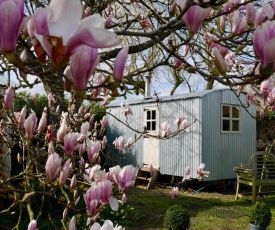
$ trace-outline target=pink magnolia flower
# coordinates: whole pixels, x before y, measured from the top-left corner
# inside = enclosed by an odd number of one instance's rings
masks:
[[[120,137],[115,139],[113,143],[115,146],[115,148],[119,149],[119,153],[122,154],[125,152],[123,142],[123,138],[121,135]]]
[[[173,200],[174,199],[178,197],[179,192],[179,188],[177,187],[173,187],[171,192],[171,196]]]
[[[31,139],[33,136],[33,134],[37,126],[37,118],[35,113],[34,112],[25,120],[24,124],[25,132],[26,137],[29,139]]]
[[[209,48],[214,48],[214,47],[218,49],[222,56],[225,57],[226,54],[228,53],[229,49],[222,45],[217,43],[219,40],[220,39],[216,36],[208,32],[206,33],[205,34],[205,41],[206,43]]]
[[[124,106],[122,101],[121,104],[121,108],[122,112],[120,112],[126,116],[130,115],[129,114],[133,115],[133,113],[130,107],[129,108],[129,104],[126,102]]]
[[[19,116],[18,117],[17,122],[18,120],[18,127],[19,129],[23,129],[24,128],[24,124],[26,116],[27,110],[27,106],[25,105],[22,109]]]
[[[227,54],[224,58],[224,59],[226,63],[227,70],[230,70],[232,66],[234,63],[235,53],[230,51],[228,54],[227,52]]]
[[[52,94],[53,93],[49,93],[47,97],[48,97],[48,102],[49,106],[53,106],[56,102]]]
[[[213,53],[212,51],[214,58],[213,63],[214,61],[215,66],[220,73],[222,74],[226,73],[227,69],[227,67],[224,59],[218,49],[214,47],[213,49]]]
[[[176,117],[176,119],[174,123],[179,127],[181,123],[184,119],[184,117],[183,117],[178,114]]]
[[[60,171],[61,167],[62,160],[57,153],[52,153],[54,154],[50,154],[48,157],[45,168],[46,169],[47,179],[50,181],[54,180],[59,171]]]
[[[181,129],[185,129],[186,132],[189,132],[188,123],[187,119],[183,119],[179,127]]]
[[[204,19],[210,14],[211,8],[203,8],[197,5],[193,5],[195,6],[191,6],[185,13],[182,18],[182,20],[186,25],[190,33],[191,32],[193,34],[197,33],[199,30],[202,24]],[[186,0],[179,0],[178,3],[182,11],[185,7],[186,5]],[[193,1],[197,3],[198,3],[198,0]]]
[[[264,109],[260,108],[260,118],[263,119],[264,117]]]
[[[105,149],[107,142],[107,138],[108,137],[104,136],[101,142],[102,148],[103,149]]]
[[[143,29],[146,31],[151,28],[152,28],[152,22],[151,24],[150,19],[145,16],[142,16],[140,21],[139,22]]]
[[[11,86],[5,91],[4,96],[4,104],[5,108],[10,109],[12,108],[14,96],[14,90],[12,86]]]
[[[166,121],[165,121],[161,124],[162,132],[162,137],[164,137],[168,135],[169,135],[170,131],[170,124]]]
[[[184,178],[186,179],[190,179],[190,175],[191,171],[190,166],[187,166],[185,169],[185,174]]]
[[[53,154],[55,151],[54,146],[52,141],[50,141],[48,148],[48,152],[49,154]]]
[[[80,130],[81,136],[80,138],[83,140],[86,140],[91,133],[92,132],[89,132],[90,125],[88,121],[87,121],[83,123],[82,122],[81,128],[81,132]]]
[[[89,80],[91,75],[93,74],[99,62],[100,58],[98,54],[98,49],[85,45],[79,45],[75,50],[75,51],[71,57],[70,65],[70,69],[72,74],[74,86],[76,89],[81,91],[86,89]]]
[[[46,127],[47,123],[47,108],[45,111],[45,108],[42,114],[42,116],[39,122],[38,127],[37,129],[38,133],[43,133]]]
[[[275,42],[275,35],[274,31],[275,21],[266,21],[266,22],[257,27],[254,33],[253,40],[253,45],[255,53],[260,59],[262,64],[264,68],[269,64],[272,64],[272,70],[275,71],[275,64],[274,66],[275,58],[275,52],[273,52],[273,50]]]
[[[1,0],[0,3],[0,22],[1,20],[0,27],[0,50],[4,53],[10,53],[15,51],[17,42],[17,39],[19,35],[24,16],[24,0]]]
[[[63,141],[64,137],[67,133],[69,133],[70,128],[69,127],[67,121],[68,114],[66,113],[63,114],[63,119],[60,127],[57,133],[57,140],[59,141]]]
[[[101,143],[99,141],[93,142],[95,141],[92,141],[90,147],[87,148],[87,151],[88,159],[90,163],[94,163],[99,154],[99,153],[101,149]]]
[[[200,177],[204,176],[208,177],[209,173],[209,171],[203,171],[204,167],[205,169],[205,164],[203,163],[201,163],[198,168],[197,171],[198,176]]]
[[[59,182],[60,185],[64,185],[67,179],[70,175],[72,170],[71,165],[70,166],[71,162],[69,158],[65,163],[60,173]]]
[[[122,168],[118,175],[118,186],[121,191],[124,192],[130,187],[134,186],[135,180],[137,175],[138,169],[136,168],[132,165],[127,165]]]
[[[242,15],[239,10],[234,10],[230,15],[230,21],[232,29],[231,28],[232,34],[240,34],[247,30],[247,24],[246,20]]]
[[[274,15],[274,11],[272,7],[268,4],[264,2],[262,5],[262,11],[260,12],[256,12],[255,16],[255,20],[254,22],[255,26],[257,26],[264,22],[268,19],[272,19]]]
[[[117,55],[116,60],[115,58],[113,73],[113,78],[118,81],[122,81],[123,79],[123,74],[129,50],[129,47],[127,46],[120,50],[120,51]]]
[[[36,230],[37,225],[37,221],[36,220],[32,220],[29,224],[28,226],[28,230]]]
[[[103,204],[108,203],[112,190],[112,182],[109,180],[106,180],[99,182],[98,185],[101,191],[101,201]]]
[[[269,80],[266,80],[262,82],[260,88],[260,92],[264,98],[267,98],[272,89],[271,85],[270,84]]]
[[[77,145],[76,147],[78,136],[80,135],[77,133],[69,133],[64,136],[64,145],[63,150],[64,148],[65,155],[70,156],[72,155],[73,151],[77,149],[78,147]]]
[[[107,124],[107,118],[105,115],[100,122],[103,129],[104,128],[105,128]]]
[[[249,106],[253,104],[254,102],[254,93],[249,93],[246,95],[247,105]]]
[[[98,14],[86,17],[82,19],[83,9],[80,1],[70,0],[52,0],[49,5],[44,8],[38,8],[32,17],[28,31],[31,38],[35,37],[47,54],[53,61],[55,65],[60,65],[67,61],[69,57],[79,45],[84,44],[94,48],[108,48],[119,44],[119,41],[116,37],[115,33],[109,31],[104,28],[104,22],[100,15]]]
[[[87,212],[88,214],[93,215],[97,212],[98,207],[100,203],[101,196],[101,192],[100,188],[96,185],[93,186],[92,186],[87,190],[86,194],[83,195],[86,206]]]
[[[250,25],[254,25],[255,18],[256,12],[255,7],[253,2],[249,3],[246,6],[246,12],[247,24]]]
[[[270,105],[274,104],[275,100],[275,87],[273,87],[269,94],[267,98],[269,105]],[[272,112],[274,110],[272,107]]]
[[[75,216],[73,216],[70,221],[68,228],[68,230],[75,230],[76,229],[75,222]]]
[[[121,227],[122,226],[116,225],[115,228],[112,222],[113,221],[107,220],[105,220],[102,226],[97,222],[96,222],[92,225],[91,230],[121,230],[125,229]],[[131,0],[131,2],[134,2],[134,0]]]
[[[116,183],[117,185],[118,183],[118,179],[117,179],[119,174],[121,170],[121,167],[118,165],[115,166],[110,168],[109,167],[108,178],[108,179]]]
[[[132,145],[132,137],[130,137],[126,142],[124,145],[125,148],[130,148]]]
[[[48,143],[49,143],[54,140],[53,127],[54,126],[50,125],[47,127],[46,135],[45,138]]]
[[[174,58],[174,62],[176,67],[179,68],[182,66],[183,62],[179,59],[175,57]]]

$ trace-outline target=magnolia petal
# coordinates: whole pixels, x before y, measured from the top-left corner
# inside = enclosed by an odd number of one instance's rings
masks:
[[[263,51],[264,53],[264,58],[263,67],[264,67],[275,60],[275,38],[272,39],[265,43]]]
[[[33,21],[33,23],[35,26],[36,33],[38,33],[40,35],[49,35],[48,20],[49,15],[50,17],[50,12],[49,8],[38,8],[34,15],[33,16],[31,20]],[[29,30],[29,34],[31,37],[32,33],[31,35]]]
[[[82,7],[80,1],[70,0],[52,0],[50,3],[49,7],[51,11],[51,16],[49,19],[48,23],[50,34],[53,36],[62,37],[63,39],[63,45],[66,45],[69,39],[70,35],[74,33],[82,16]]]
[[[274,14],[274,11],[272,7],[268,4],[264,2],[262,6],[262,13],[269,19],[273,18]]]
[[[260,26],[257,27],[254,33],[253,40],[253,44],[254,50],[257,56],[262,60],[264,57],[263,49],[263,44],[265,44],[269,37],[269,34],[267,28],[266,23],[265,23]]]
[[[101,225],[99,223],[95,222],[91,227],[90,230],[101,230]]]
[[[36,33],[37,32],[33,32],[33,34],[43,48],[49,57],[52,57],[52,48],[49,41],[46,36],[41,35]]]
[[[16,4],[12,1],[5,1],[1,3],[0,12],[0,42],[0,49],[1,49],[6,52],[14,51],[16,46],[18,33],[22,20],[21,13]]]
[[[77,30],[72,36],[69,40],[67,45],[68,47],[68,53],[71,54],[75,49],[75,48],[81,44],[85,44],[91,47],[96,48],[107,48],[121,44],[117,37],[115,33],[102,28],[92,27],[91,26],[90,22],[94,20],[89,20],[90,16],[80,21]]]
[[[109,203],[111,208],[113,211],[117,211],[119,206],[118,200],[115,198],[114,197],[110,197],[109,199]]]
[[[113,77],[117,80],[121,81],[123,78],[123,74],[129,50],[129,48],[128,46],[121,49],[121,50],[118,54],[115,60],[114,65]]]

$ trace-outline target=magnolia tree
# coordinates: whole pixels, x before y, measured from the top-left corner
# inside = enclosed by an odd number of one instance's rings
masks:
[[[275,70],[275,25],[274,16],[275,2],[233,0],[200,0],[188,1],[184,0],[158,1],[137,0],[125,1],[103,1],[55,0],[48,1],[18,0],[0,0],[0,74],[17,79],[19,86],[13,87],[8,84],[4,95],[0,137],[1,141],[1,170],[0,185],[1,193],[12,193],[13,203],[1,213],[9,212],[15,208],[19,210],[18,221],[14,228],[19,229],[22,219],[23,210],[27,209],[29,216],[29,229],[37,229],[47,199],[55,200],[64,210],[61,222],[65,228],[76,229],[76,215],[81,215],[87,220],[82,228],[101,229],[122,229],[109,221],[105,221],[102,227],[96,222],[100,211],[109,203],[113,210],[117,210],[119,205],[125,202],[125,191],[134,184],[138,169],[130,165],[125,167],[115,166],[106,172],[100,165],[100,154],[104,155],[104,150],[107,141],[104,132],[107,120],[104,116],[99,123],[94,121],[94,111],[83,107],[84,100],[99,102],[104,105],[118,97],[126,97],[129,92],[144,93],[144,76],[148,74],[160,82],[166,77],[173,85],[172,93],[180,86],[184,84],[192,89],[193,79],[201,78],[206,89],[211,89],[216,82],[231,87],[239,86],[240,92],[246,84],[256,85],[264,100],[262,110],[274,110],[275,90],[272,75]],[[12,110],[14,95],[18,88],[31,88],[42,82],[48,96],[49,104],[38,123],[34,108],[24,107],[21,112]],[[170,124],[165,122],[161,125],[162,131],[156,138],[169,138],[188,130],[188,122],[180,115],[175,122],[178,127],[177,133],[170,133]],[[15,170],[8,164],[11,151],[16,143],[20,146],[21,152],[17,157],[22,167]],[[118,137],[114,145],[123,154],[123,147],[131,147],[131,141],[123,142],[123,137]],[[125,116],[131,115],[131,108],[127,104],[121,108]],[[202,163],[197,170],[200,176],[207,174]],[[254,102],[254,94],[247,94],[248,106]],[[69,93],[71,100],[68,106],[64,99],[65,92]],[[34,210],[32,200],[39,200],[39,210]],[[177,197],[179,189],[175,188],[171,193],[173,198]],[[185,172],[187,179],[190,172],[190,167]],[[38,77],[34,82],[29,79],[34,76]],[[145,129],[140,135],[147,134]],[[117,195],[121,196],[118,201]]]

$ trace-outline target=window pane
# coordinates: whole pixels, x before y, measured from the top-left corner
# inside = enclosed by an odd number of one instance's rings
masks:
[[[152,110],[152,119],[155,120],[156,118],[156,111],[154,110]]]
[[[235,107],[232,107],[232,117],[235,118],[239,118],[239,108]]]
[[[149,122],[147,122],[147,130],[151,130],[151,123]]]
[[[151,111],[147,111],[147,120],[150,120],[151,118]]]
[[[228,106],[223,106],[223,117],[230,117],[230,107]]]
[[[239,131],[240,130],[239,127],[239,120],[233,120],[232,123],[232,131]]]
[[[223,126],[222,130],[225,131],[230,131],[230,120],[223,120]]]
[[[156,128],[156,122],[154,120],[152,123],[152,130],[154,130],[155,132]]]

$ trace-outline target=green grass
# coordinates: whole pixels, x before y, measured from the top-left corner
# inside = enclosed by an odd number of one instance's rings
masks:
[[[234,191],[230,194],[224,194],[212,192],[199,192],[193,195],[189,192],[180,191],[180,196],[176,199],[172,200],[170,194],[170,189],[162,189],[158,188],[151,190],[147,190],[140,188],[131,188],[127,194],[127,203],[131,209],[126,217],[119,219],[118,215],[115,220],[128,230],[147,229],[163,229],[163,220],[166,210],[171,206],[175,204],[179,204],[186,208],[186,209],[191,216],[191,230],[215,230],[238,229],[242,230],[249,229],[248,209],[251,207],[251,202],[244,200],[234,200]],[[272,210],[273,218],[269,230],[275,230],[275,202],[270,200],[265,201]]]
[[[229,193],[222,193],[201,191],[194,194],[181,190],[178,198],[172,200],[170,194],[171,188],[156,188],[151,190],[147,190],[141,187],[136,187],[128,190],[126,194],[127,196],[127,203],[120,207],[119,212],[114,212],[107,208],[100,214],[101,222],[105,219],[109,219],[122,226],[127,230],[163,229],[163,221],[166,210],[173,205],[177,204],[181,205],[187,210],[191,217],[191,230],[248,230],[249,228],[248,210],[251,206],[251,202],[244,200],[234,200],[235,195],[233,190]],[[53,222],[50,222],[47,215],[41,216],[38,222],[39,230],[55,229],[53,223],[58,229],[62,229],[60,221],[63,210],[56,207],[49,208]],[[18,212],[12,215],[10,214],[0,215],[0,229],[11,229],[16,225]],[[269,230],[275,230],[275,200],[264,200],[271,209],[273,218]],[[29,222],[27,214],[25,209],[20,230],[26,229]],[[82,230],[78,226],[76,230]],[[212,191],[216,191],[214,188]]]

